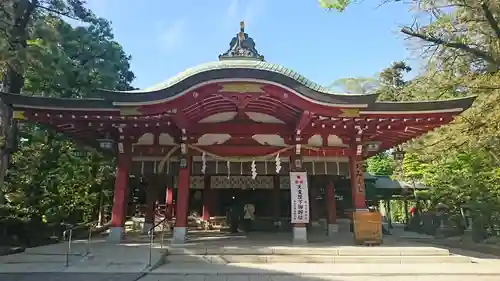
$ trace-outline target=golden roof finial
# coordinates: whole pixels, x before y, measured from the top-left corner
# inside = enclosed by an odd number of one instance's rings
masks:
[[[238,37],[239,41],[243,41],[245,36],[244,35],[244,21],[241,21],[240,24],[240,32],[238,33]]]

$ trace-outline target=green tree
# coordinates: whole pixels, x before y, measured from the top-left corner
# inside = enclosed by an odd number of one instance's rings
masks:
[[[352,0],[318,0],[319,3],[322,8],[329,9],[333,9],[339,11],[344,11],[346,7],[350,4],[351,4]]]
[[[97,88],[124,90],[132,89],[131,83],[135,76],[130,70],[130,56],[126,55],[119,43],[114,41],[109,22],[95,16],[88,10],[77,11],[81,1],[52,1],[57,4],[58,12],[51,12],[51,6],[37,7],[31,16],[27,30],[27,47],[18,51],[21,57],[23,52],[27,54],[24,60],[18,60],[19,67],[11,67],[17,71],[21,68],[23,81],[22,93],[55,97],[74,98],[86,97]],[[113,164],[110,159],[94,152],[87,156],[76,156],[73,151],[82,149],[66,137],[56,133],[52,130],[33,125],[24,124],[19,133],[22,137],[18,151],[12,155],[12,166],[9,170],[5,185],[2,190],[5,191],[9,206],[20,210],[24,213],[36,218],[45,217],[50,221],[73,221],[90,220],[95,214],[99,195],[103,189],[108,195],[112,182]],[[64,21],[65,15],[88,22],[83,26],[75,27]],[[48,6],[48,1],[30,1],[40,3]],[[61,3],[69,5],[62,8]]]
[[[384,69],[380,72],[379,77],[381,87],[376,90],[379,95],[378,99],[381,100],[392,101],[396,101],[407,100],[412,99],[411,94],[407,91],[404,90],[408,87],[405,87],[409,82],[404,79],[404,74],[405,74],[411,71],[411,67],[410,67],[403,61],[399,61],[397,62],[393,62],[390,67]]]
[[[500,74],[498,70],[500,65],[500,7],[497,1],[450,0],[446,1],[418,0],[407,3],[420,8],[411,10],[415,20],[402,28],[401,32],[414,42],[414,51],[421,51],[422,59],[427,62],[425,71],[413,79],[405,81],[400,74],[407,72],[406,67],[397,67],[389,71],[383,71],[381,77],[388,82],[377,89],[380,98],[384,100],[432,100],[461,97],[468,95],[477,95],[477,99],[472,108],[457,118],[448,126],[442,127],[406,144],[407,154],[400,170],[397,170],[395,176],[407,180],[419,180],[432,187],[431,200],[435,203],[439,202],[447,204],[455,215],[459,214],[458,209],[463,203],[476,202],[477,212],[476,217],[480,231],[487,235],[498,235],[498,231],[493,231],[500,226],[500,214],[498,167],[500,156],[499,128],[500,120]],[[344,11],[347,6],[355,3],[350,1],[319,1],[323,8]],[[376,4],[384,3],[389,4],[397,2],[401,5],[407,5],[404,1],[378,1],[364,1]],[[402,83],[389,83],[394,77],[399,78]]]
[[[345,92],[352,94],[370,94],[375,93],[380,84],[378,80],[374,78],[367,77],[365,78],[342,78],[335,81],[329,86],[332,88],[338,88]]]
[[[3,0],[0,4],[0,54],[0,90],[12,93],[21,93],[24,87],[26,70],[31,57],[31,46],[37,46],[40,32],[46,37],[55,36],[49,22],[42,19],[47,18],[52,18],[56,16],[61,16],[79,20],[90,23],[97,19],[89,10],[84,7],[84,1],[80,0]],[[12,120],[12,111],[0,100],[1,127],[0,131],[1,135],[0,140],[0,204],[3,204],[5,199],[3,194],[5,177],[12,153],[16,149],[17,125]]]
[[[373,156],[367,159],[367,172],[374,175],[381,176],[392,176],[393,173],[395,168],[395,163],[392,157],[387,153],[380,153],[378,154]]]
[[[397,62],[393,62],[390,67],[384,69],[379,73],[377,78],[364,77],[356,78],[342,78],[334,81],[330,87],[335,88],[339,88],[346,92],[353,94],[379,94],[379,100],[394,101],[406,100],[414,98],[410,91],[406,91],[406,86],[409,81],[404,80],[404,74],[410,72],[411,68],[403,61],[399,61]]]
[[[72,155],[78,147],[61,135],[32,126],[26,126],[22,133],[26,138],[13,158],[13,165],[9,172],[7,193],[9,198],[24,198],[24,200],[10,202],[37,216],[45,216],[50,220],[71,220],[76,221],[90,218],[98,201],[98,196],[103,184],[110,186],[111,181],[112,163],[95,153],[88,157],[76,157]],[[28,64],[25,76],[26,91],[40,93],[51,96],[76,98],[85,96],[95,88],[128,89],[134,76],[129,69],[129,57],[125,55],[120,45],[112,40],[109,26],[106,21],[100,21],[98,25],[90,25],[86,27],[73,27],[60,19],[50,18],[60,37],[61,42],[44,41],[37,44],[39,49]],[[25,162],[33,165],[25,166]],[[91,38],[101,38],[96,40]]]

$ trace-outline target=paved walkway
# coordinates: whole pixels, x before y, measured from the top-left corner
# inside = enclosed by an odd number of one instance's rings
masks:
[[[266,264],[244,263],[222,265],[212,264],[197,264],[195,267],[191,264],[172,264],[160,267],[150,272],[153,274],[167,274],[175,276],[192,275],[296,275],[358,275],[471,275],[475,274],[494,275],[500,280],[500,269],[497,265],[487,264],[401,264],[343,264],[339,265],[331,264],[299,264],[295,263],[291,264]]]
[[[68,267],[65,266],[67,244],[59,244],[29,249],[24,253],[0,257],[0,281],[58,280],[87,281],[121,280],[126,281],[140,280],[144,281],[167,280],[171,281],[198,280],[208,281],[259,280],[299,280],[310,281],[333,280],[339,281],[364,280],[376,281],[407,280],[458,281],[462,280],[475,281],[500,280],[500,259],[496,257],[466,252],[456,253],[464,255],[474,255],[476,263],[462,264],[362,264],[358,263],[344,264],[279,263],[267,264],[243,263],[215,264],[207,264],[169,263],[151,270],[148,265],[149,253],[149,246],[146,240],[140,237],[126,243],[120,244],[107,243],[103,240],[92,241],[91,255],[86,255],[86,242],[77,241],[73,244]],[[307,253],[313,250],[338,248],[351,250],[364,249],[364,254],[371,252],[374,256],[385,251],[391,252],[412,249],[427,249],[431,248],[421,244],[399,238],[395,235],[386,239],[383,246],[370,248],[345,246],[353,243],[348,236],[339,235],[334,239],[319,235],[311,235],[310,244],[292,246],[290,234],[254,234],[246,235],[206,234],[201,233],[192,237],[184,247],[167,247],[171,251],[198,250],[207,251],[217,249],[235,253],[252,249],[284,249]],[[168,249],[160,249],[159,243],[154,245],[151,258],[153,266],[161,260],[162,252]]]
[[[109,243],[102,239],[91,242],[90,254],[86,254],[87,250],[87,244],[83,241],[75,241],[72,245],[71,253],[68,257],[69,262],[69,266],[66,266],[66,261],[67,243],[62,243],[27,249],[24,253],[5,256],[0,256],[0,273],[39,272],[54,273],[69,272],[73,273],[84,272],[86,273],[91,272],[98,273],[105,272],[128,273],[140,273],[148,270],[149,266],[149,245],[146,243],[127,243],[119,244]],[[160,260],[164,250],[160,249],[159,245],[155,244],[151,254],[151,264],[156,265]]]
[[[144,275],[140,273],[49,273],[45,272],[43,273],[0,273],[0,280],[3,281],[133,281],[140,280]],[[165,278],[160,280],[166,280]]]

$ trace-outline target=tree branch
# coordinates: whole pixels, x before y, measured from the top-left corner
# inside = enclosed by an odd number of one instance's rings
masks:
[[[488,23],[490,26],[494,31],[496,35],[497,39],[500,39],[500,28],[497,21],[495,20],[494,16],[489,8],[488,2],[490,2],[486,0],[481,2],[480,6]]]
[[[36,6],[41,9],[43,9],[50,13],[51,13],[64,17],[66,17],[73,20],[80,21],[82,20],[78,18],[71,15],[71,14],[56,10],[46,6],[40,5]]]
[[[487,62],[491,63],[499,67],[500,63],[497,60],[486,52],[480,50],[469,46],[465,44],[456,42],[449,42],[442,39],[418,33],[411,30],[407,28],[402,28],[401,32],[409,36],[418,38],[425,41],[450,48],[461,50],[482,59]]]

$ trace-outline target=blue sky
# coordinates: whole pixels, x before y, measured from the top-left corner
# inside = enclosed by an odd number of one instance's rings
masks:
[[[161,82],[191,66],[210,61],[217,60],[218,55],[227,50],[231,38],[238,32],[240,20],[245,20],[247,33],[255,40],[257,48],[268,62],[277,63],[295,70],[314,81],[327,86],[338,78],[372,76],[395,60],[408,60],[415,56],[407,51],[405,39],[398,31],[403,23],[411,23],[411,16],[406,5],[394,4],[378,7],[379,0],[367,0],[360,4],[353,5],[342,13],[332,12],[321,9],[316,0],[149,0],[86,0],[95,13],[111,21],[116,39],[132,57],[132,69],[137,77],[133,83],[135,87],[145,88]]]

